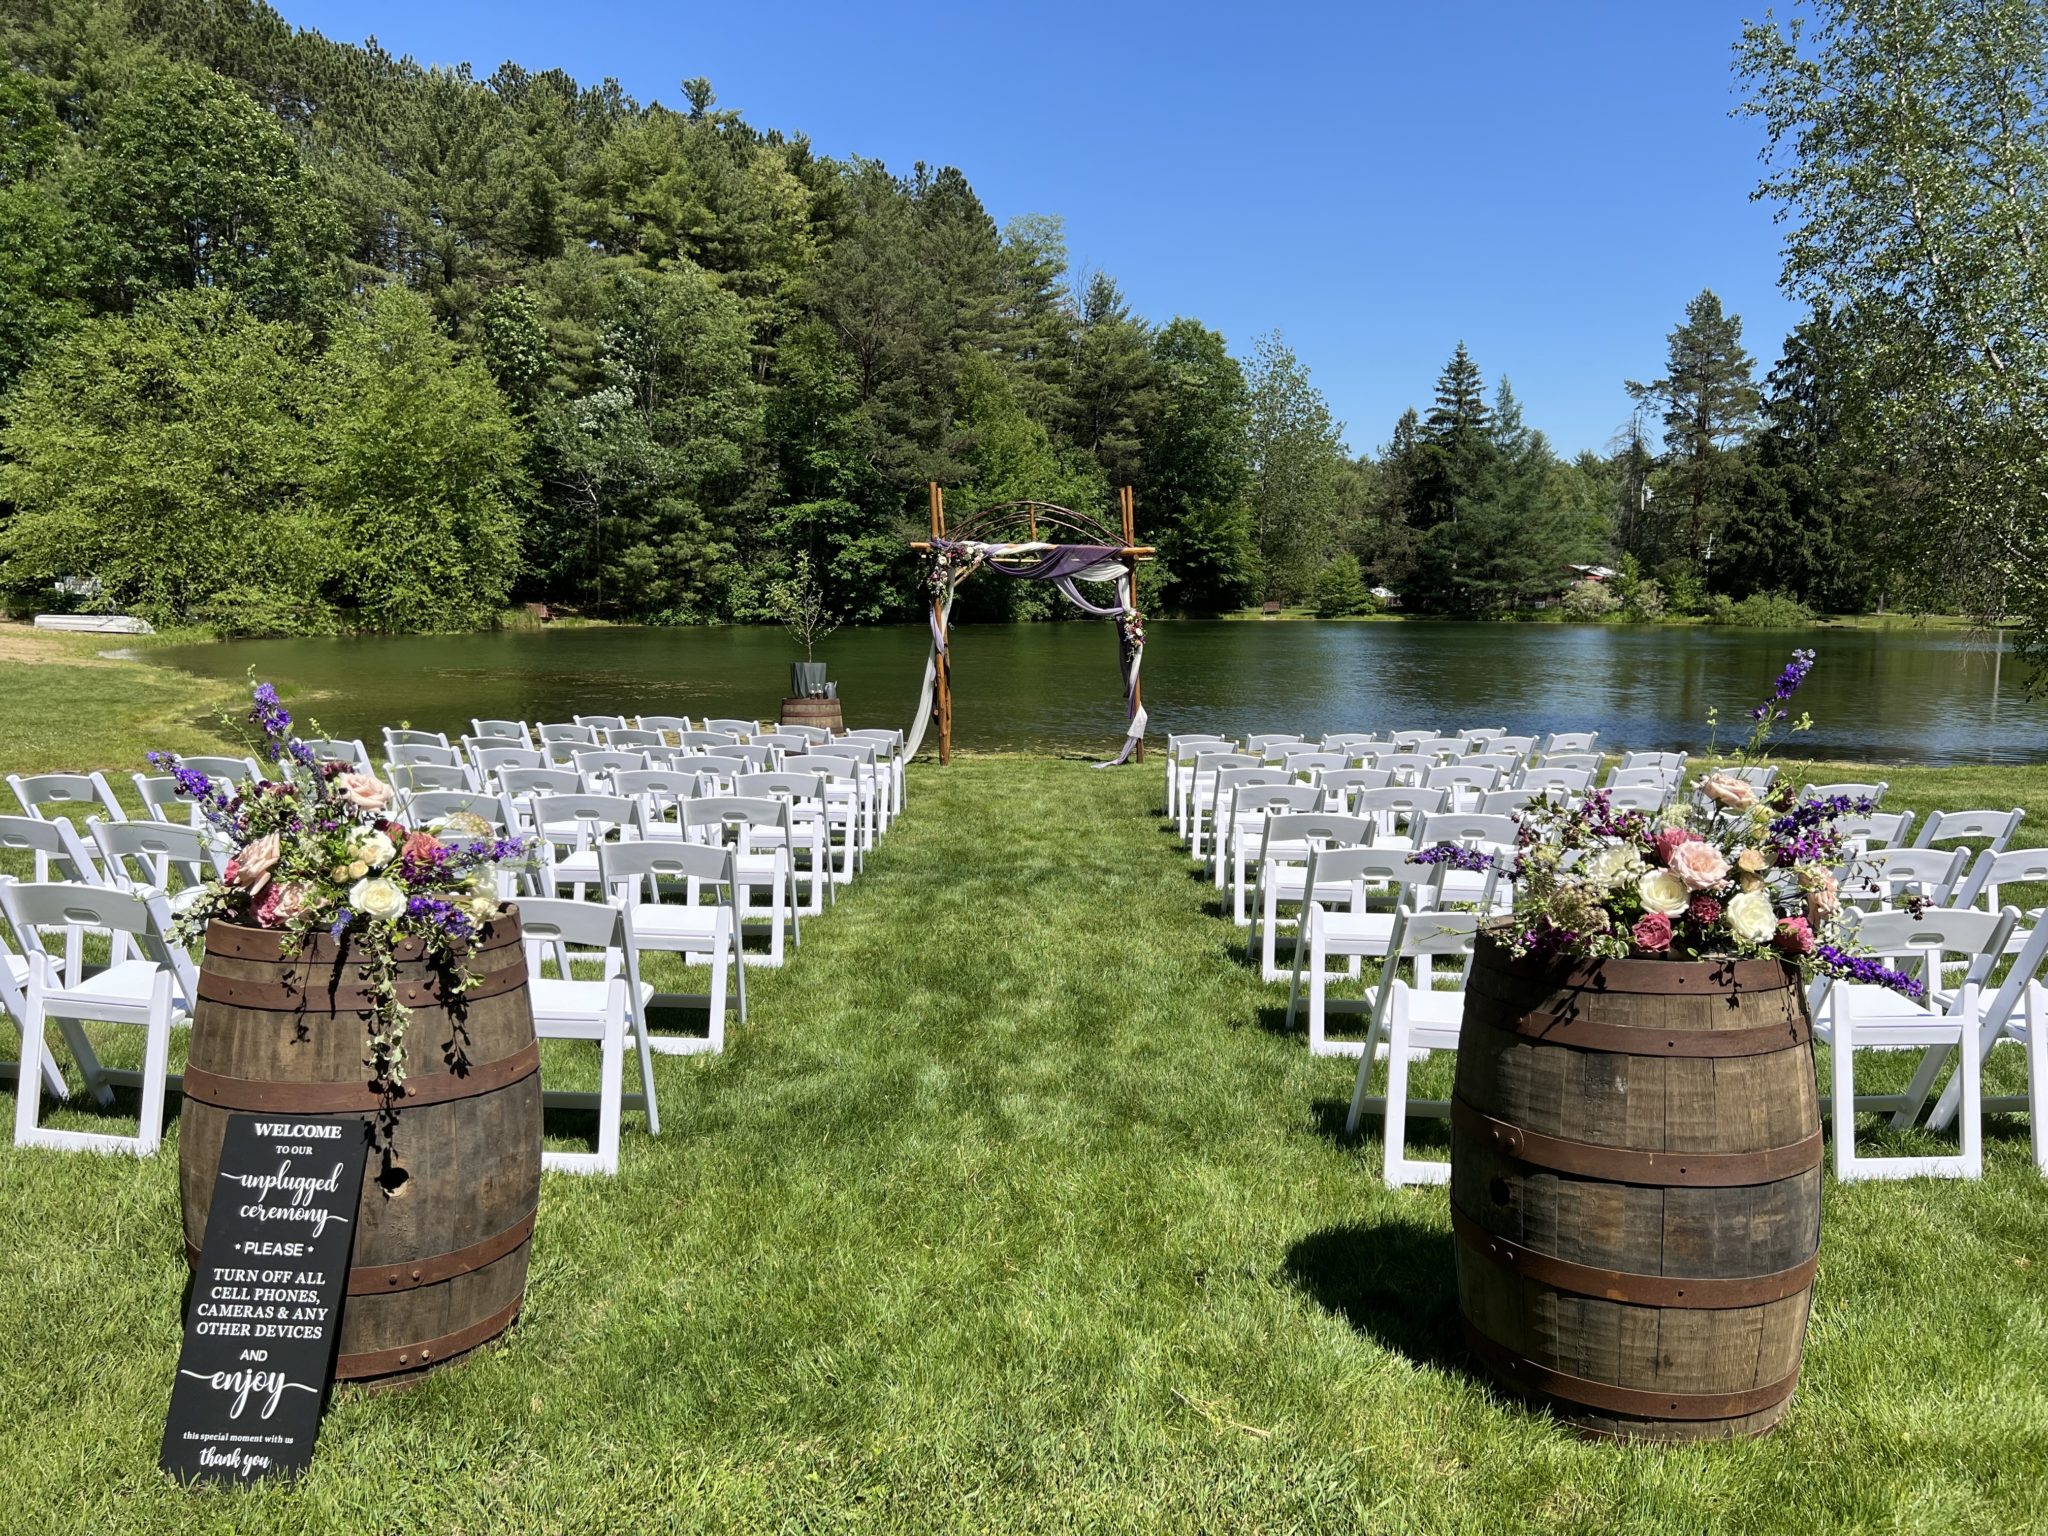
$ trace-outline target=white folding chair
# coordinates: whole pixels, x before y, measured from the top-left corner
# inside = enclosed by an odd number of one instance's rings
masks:
[[[1320,809],[1324,791],[1317,785],[1295,783],[1240,786],[1233,794],[1231,811],[1219,834],[1228,851],[1227,868],[1231,914],[1234,925],[1242,929],[1250,925],[1246,902],[1248,868],[1255,872],[1263,863],[1255,852],[1264,841],[1269,820],[1276,814],[1313,812]],[[1216,864],[1220,884],[1226,872],[1226,860],[1220,856]],[[1255,873],[1250,883],[1256,884]]]
[[[373,760],[361,739],[335,738],[302,738],[301,742],[316,763],[337,762],[343,763],[348,771],[374,773]]]
[[[1286,1022],[1290,1030],[1303,1001],[1305,975],[1308,1046],[1312,1055],[1352,1056],[1365,1049],[1363,1041],[1329,1039],[1327,1020],[1332,1015],[1366,1012],[1370,1003],[1356,999],[1330,999],[1327,994],[1330,958],[1383,959],[1389,952],[1397,916],[1404,907],[1434,907],[1442,876],[1441,866],[1415,862],[1408,850],[1368,847],[1335,847],[1312,850],[1304,879],[1311,893],[1298,929]],[[1383,887],[1391,889],[1391,910],[1375,911],[1368,906],[1368,891]]]
[[[101,772],[95,771],[87,774],[8,775],[8,781],[25,815],[38,820],[53,820],[45,811],[54,808],[81,809],[114,821],[126,820],[126,815]]]
[[[20,1031],[24,1028],[27,1017],[25,990],[29,978],[30,962],[0,939],[0,1013]],[[42,1055],[43,1092],[62,1100],[69,1090],[53,1053],[45,1051]],[[19,1081],[18,1064],[0,1061],[0,1081]],[[0,876],[1,883],[10,877]]]
[[[600,1047],[600,1086],[596,1092],[542,1088],[543,1107],[595,1109],[599,1118],[595,1151],[584,1153],[543,1150],[542,1168],[577,1174],[617,1174],[623,1113],[629,1107],[645,1111],[650,1135],[659,1135],[658,1103],[643,1017],[646,996],[627,966],[630,949],[625,914],[614,905],[546,898],[527,898],[517,903],[528,966],[528,985],[536,1035],[540,1040],[593,1042]],[[642,1086],[640,1094],[626,1095],[623,1085],[626,1037],[634,1035]],[[599,968],[596,978],[577,975],[578,964]]]
[[[34,882],[72,880],[89,884],[103,883],[103,876],[80,830],[70,821],[61,817],[45,821],[31,817],[0,815],[0,847],[31,856]]]
[[[705,844],[667,841],[603,844],[598,850],[601,881],[608,899],[625,912],[626,962],[635,998],[642,998],[642,954],[653,951],[681,956],[685,964],[706,964],[711,969],[708,994],[650,990],[636,1006],[638,1023],[646,1029],[646,1009],[652,1005],[706,1007],[709,1027],[703,1038],[646,1033],[651,1049],[668,1055],[722,1052],[729,993],[741,1024],[747,1019],[745,972],[739,941],[739,896],[732,850]]]
[[[1598,732],[1564,732],[1550,734],[1544,741],[1542,749],[1544,759],[1547,763],[1556,755],[1562,753],[1595,755],[1596,760],[1591,766],[1597,768],[1597,752]]]
[[[745,743],[763,732],[763,727],[760,721],[732,718],[708,718],[702,724],[702,730],[726,733]]]
[[[1199,734],[1169,735],[1164,755],[1166,795],[1166,815],[1174,821],[1177,833],[1185,836],[1184,807],[1195,772],[1197,758],[1204,753],[1236,753],[1236,743],[1225,737]]]
[[[1352,813],[1373,818],[1376,826],[1371,841],[1374,846],[1406,849],[1413,846],[1413,827],[1420,817],[1449,812],[1450,794],[1449,790],[1395,785],[1384,789],[1359,791],[1352,799]]]
[[[407,746],[431,746],[445,749],[452,746],[445,733],[404,727],[383,727],[381,733],[387,758],[391,757],[391,751],[394,747]]]
[[[1845,863],[1837,872],[1841,902],[1887,908],[1911,902],[1946,908],[1967,871],[1968,850],[1964,848],[1938,849],[1917,847],[1870,849]]]
[[[164,1100],[169,1083],[170,1031],[184,1017],[177,1000],[191,996],[197,984],[190,957],[164,940],[170,917],[163,895],[101,886],[0,883],[0,907],[27,953],[28,975],[23,994],[22,1049],[14,1139],[16,1145],[150,1156],[161,1143]],[[61,1130],[41,1125],[41,1085],[47,1080],[45,1030],[56,1023],[79,1064],[88,1089],[104,1104],[108,1082],[135,1084],[141,1091],[136,1135]],[[140,1026],[146,1032],[141,1070],[108,1068],[101,1063],[82,1027],[89,1023]],[[106,938],[111,962],[96,970],[85,964],[83,940],[89,933]],[[63,954],[52,953],[42,936],[51,930],[64,933]]]
[[[1216,774],[1206,814],[1199,807],[1193,829],[1192,857],[1211,875],[1215,889],[1222,890],[1226,882],[1226,842],[1236,810],[1237,795],[1245,788],[1286,786],[1299,783],[1285,769],[1274,766],[1222,769]]]
[[[1981,842],[1993,854],[2007,851],[2025,815],[2024,809],[2015,807],[2007,810],[1932,811],[1922,824],[1914,846],[1925,847],[1939,842],[1954,841]]]
[[[1184,843],[1193,848],[1197,838],[1197,827],[1201,818],[1213,812],[1215,804],[1215,777],[1224,770],[1261,768],[1263,760],[1255,753],[1204,750],[1196,754],[1193,772],[1182,801],[1181,816],[1177,829]],[[1199,852],[1194,857],[1200,862]]]
[[[2048,886],[2048,848],[2037,847],[1999,852],[1986,848],[1956,890],[1954,905],[1994,911],[2002,907],[2001,888],[2012,885]],[[2007,953],[2018,953],[2048,910],[2048,905],[2024,908],[2008,942]]]
[[[1448,1116],[1448,1100],[1410,1100],[1409,1087],[1412,1064],[1436,1051],[1456,1051],[1462,1022],[1464,999],[1480,918],[1477,913],[1432,911],[1400,911],[1372,1007],[1372,1024],[1361,1059],[1346,1122],[1346,1134],[1354,1134],[1363,1112],[1379,1112],[1384,1122],[1383,1176],[1388,1187],[1449,1182],[1449,1162],[1410,1158],[1405,1141],[1409,1115]],[[1461,963],[1460,985],[1454,990],[1435,987],[1432,961],[1454,959]],[[1383,1044],[1388,1086],[1383,1097],[1368,1093],[1372,1071]],[[1403,961],[1411,964],[1416,978],[1412,984],[1398,976]]]
[[[1923,976],[1939,977],[1944,956],[1959,956],[1971,970],[1944,1006],[1931,991],[1923,1002],[1878,984],[1817,977],[1808,999],[1816,1038],[1831,1047],[1831,1093],[1825,1107],[1833,1123],[1835,1169],[1840,1182],[1927,1176],[1977,1178],[1982,1170],[1981,974],[2001,951],[2017,914],[2009,908],[1999,913],[1954,910],[1884,911],[1863,914],[1854,929],[1859,945],[1895,964],[1917,956]],[[1957,1155],[1872,1157],[1856,1149],[1856,1115],[1862,1109],[1886,1109],[1911,1120],[1927,1091],[1857,1095],[1854,1085],[1854,1060],[1857,1050],[1958,1051],[1960,1142]]]
[[[522,746],[529,745],[533,740],[530,725],[526,721],[503,719],[485,719],[473,718],[471,722],[473,736],[480,738],[504,738]]]
[[[806,915],[821,915],[828,900],[836,901],[836,884],[831,875],[831,839],[825,799],[825,780],[816,773],[778,771],[736,775],[732,784],[737,796],[750,799],[771,799],[785,804],[789,815],[788,844],[792,875],[804,897],[798,909]],[[758,845],[772,847],[785,835],[778,827],[757,824],[750,829],[750,839]],[[806,855],[801,863],[796,856],[800,851]]]
[[[599,880],[598,849],[612,838],[633,839],[637,826],[635,801],[621,796],[576,793],[531,796],[525,807],[539,841],[541,860],[537,879],[542,895],[558,895],[564,885],[570,887],[573,899],[584,899],[585,888]]]
[[[1844,781],[1832,783],[1804,785],[1797,798],[1802,801],[1840,797],[1850,801],[1853,807],[1867,800],[1871,809],[1879,809],[1889,786],[1887,781],[1862,782],[1856,781]]]
[[[795,838],[790,803],[773,797],[706,796],[684,801],[680,807],[685,831],[690,840],[727,848],[732,854],[739,895],[735,907],[741,926],[743,963],[777,967],[786,963],[785,933],[790,944],[801,944],[799,907],[795,895],[792,867]],[[746,920],[766,917],[769,948],[765,954],[744,949]],[[750,900],[750,893],[765,891],[768,899],[765,911]],[[768,833],[758,851],[752,836],[757,827]]]
[[[1990,994],[1977,1019],[1980,1059],[1988,1061],[1995,1046],[2006,1041],[2022,1047],[2027,1090],[2021,1095],[1981,1095],[1980,1110],[1991,1114],[2026,1110],[2036,1168],[2048,1174],[2048,1059],[2048,949],[2048,925],[2037,925],[2018,953],[2002,982]],[[1908,1103],[1900,1110],[1908,1125],[1913,1121],[1950,1053],[1938,1049],[1927,1052],[1905,1095]],[[1944,1131],[1955,1122],[1966,1086],[1961,1073],[1954,1073],[1926,1119],[1929,1130]]]
[[[99,854],[106,883],[125,890],[158,890],[173,898],[224,874],[228,853],[210,833],[196,828],[150,821],[110,823],[94,818],[86,824]]]
[[[1246,929],[1246,959],[1259,956],[1262,979],[1271,982],[1282,979],[1277,956],[1277,935],[1280,927],[1298,928],[1298,919],[1282,919],[1278,913],[1281,903],[1300,904],[1309,899],[1308,867],[1319,849],[1364,846],[1371,841],[1374,824],[1370,818],[1316,810],[1311,806],[1277,810],[1259,825],[1251,879],[1257,910],[1256,915],[1245,913],[1236,924]],[[1352,882],[1339,882],[1325,893],[1333,900],[1347,900]],[[1234,914],[1243,912],[1244,870],[1240,867],[1236,883],[1240,895],[1234,899]],[[1249,832],[1241,839],[1241,846],[1252,842]]]

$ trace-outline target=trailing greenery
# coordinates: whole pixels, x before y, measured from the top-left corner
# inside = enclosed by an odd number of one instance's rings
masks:
[[[1780,1431],[1757,1443],[1650,1451],[1582,1443],[1479,1386],[1460,1351],[1443,1191],[1383,1189],[1377,1136],[1340,1136],[1352,1064],[1313,1058],[1279,1027],[1285,990],[1264,986],[1157,819],[1157,765],[1099,774],[1080,763],[969,757],[914,772],[907,818],[784,970],[749,975],[752,1016],[719,1059],[658,1058],[662,1137],[631,1118],[618,1179],[545,1178],[526,1312],[505,1343],[404,1395],[336,1394],[311,1473],[298,1487],[190,1495],[153,1465],[175,1358],[183,1277],[174,1139],[152,1160],[0,1152],[10,1262],[0,1274],[0,1395],[38,1431],[0,1448],[0,1475],[39,1528],[134,1533],[518,1530],[540,1536],[657,1530],[1707,1532],[2030,1529],[2045,1503],[2048,1218],[2020,1119],[1993,1121],[1984,1181],[1828,1186],[1816,1306],[1801,1395]],[[128,765],[160,732],[153,715],[205,716],[189,678],[77,657],[19,669],[37,696],[0,695],[6,767]],[[2048,774],[2005,767],[1885,771],[1900,806],[2027,803],[2032,831],[2048,827]],[[549,1081],[590,1087],[589,1049],[549,1046]],[[60,716],[87,675],[103,679],[65,737],[20,738]],[[572,1146],[579,1117],[550,1115],[551,1145]],[[68,1126],[102,1121],[78,1103],[49,1113]],[[1447,1064],[1434,1061],[1417,1091],[1447,1089]]]

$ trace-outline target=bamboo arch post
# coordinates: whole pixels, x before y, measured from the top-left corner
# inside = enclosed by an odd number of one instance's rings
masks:
[[[950,690],[950,646],[940,649],[936,657],[934,707],[939,729],[939,761],[942,766],[950,764],[952,717]],[[929,483],[931,540],[935,543],[945,536],[945,519],[942,490],[935,481]],[[943,636],[945,632],[945,617],[940,595],[935,591],[932,595],[933,623],[934,633]]]

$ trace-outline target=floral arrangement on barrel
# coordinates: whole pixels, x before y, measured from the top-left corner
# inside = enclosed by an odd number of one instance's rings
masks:
[[[1751,733],[1729,764],[1697,779],[1687,800],[1656,814],[1615,808],[1609,795],[1595,790],[1574,806],[1540,801],[1518,815],[1518,846],[1511,860],[1518,885],[1513,920],[1495,934],[1513,953],[1540,959],[1782,957],[1809,974],[1828,974],[1921,996],[1921,983],[1856,950],[1844,922],[1837,868],[1846,858],[1841,818],[1872,811],[1872,802],[1839,796],[1801,800],[1785,777],[1766,793],[1741,771],[1763,765],[1780,730],[1809,730],[1810,717],[1791,721],[1788,705],[1814,665],[1815,652],[1800,650],[1780,675],[1770,697],[1750,711]],[[1506,862],[1479,850],[1442,843],[1417,854],[1420,860],[1484,871]]]
[[[378,1091],[395,1096],[406,1076],[405,1035],[410,1013],[396,994],[397,948],[420,939],[429,961],[460,986],[472,984],[465,965],[468,949],[500,911],[494,866],[527,857],[527,839],[500,839],[481,817],[448,818],[437,832],[399,821],[391,784],[338,762],[322,762],[292,731],[292,720],[270,683],[256,683],[248,716],[262,734],[258,749],[279,776],[248,784],[219,783],[167,753],[148,753],[150,765],[176,777],[180,793],[193,801],[221,846],[234,850],[220,878],[195,888],[177,902],[176,939],[192,945],[215,920],[277,930],[287,954],[303,954],[315,934],[352,938],[374,1004],[368,1012],[367,1068]]]

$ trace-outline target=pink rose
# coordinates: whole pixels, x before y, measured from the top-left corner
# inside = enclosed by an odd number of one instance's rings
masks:
[[[444,845],[432,835],[424,831],[415,831],[404,838],[400,856],[402,861],[422,863],[428,862],[441,851]]]
[[[284,894],[287,888],[282,882],[272,881],[267,884],[261,897],[252,908],[252,914],[260,927],[282,927],[287,919],[283,916]]]
[[[1806,916],[1814,922],[1825,923],[1839,915],[1839,882],[1832,872],[1817,867],[1801,872],[1800,883],[1807,893]]]
[[[1669,917],[1659,913],[1647,913],[1630,929],[1631,937],[1638,948],[1654,953],[1669,950],[1673,936],[1673,929]]]
[[[1725,881],[1729,867],[1725,857],[1711,844],[1700,840],[1674,846],[1667,860],[1669,867],[1690,891],[1703,891],[1717,887]]]
[[[1680,847],[1698,840],[1696,834],[1685,828],[1669,828],[1655,835],[1652,845],[1657,862],[1668,866],[1676,850]]]
[[[392,803],[394,793],[391,786],[370,774],[356,772],[341,774],[335,782],[348,804],[356,810],[367,812],[381,811]]]
[[[1807,919],[1800,917],[1781,920],[1773,943],[1782,952],[1795,958],[1813,953],[1817,944]]]
[[[224,876],[228,882],[246,889],[252,897],[259,895],[270,879],[270,874],[281,856],[280,839],[276,833],[269,833],[250,842],[231,859]]]
[[[1735,810],[1746,810],[1757,802],[1757,790],[1749,782],[1732,772],[1722,770],[1709,774],[1700,781],[1699,789],[1709,799],[1722,806]]]

